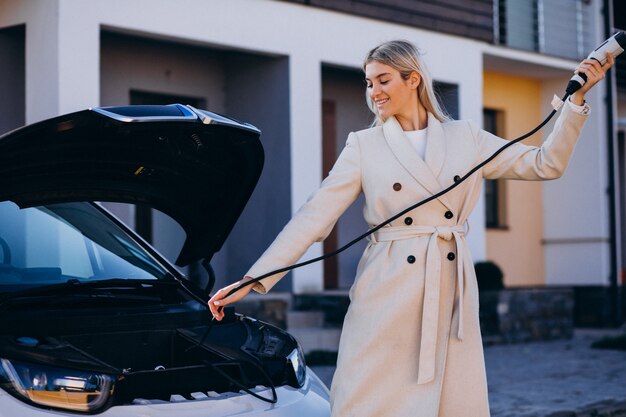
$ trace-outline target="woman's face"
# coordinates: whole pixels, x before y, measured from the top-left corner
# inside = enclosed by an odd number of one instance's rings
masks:
[[[400,72],[392,67],[377,61],[372,61],[365,66],[365,76],[367,85],[367,89],[369,96],[378,110],[380,116],[385,119],[393,115],[397,115],[410,116],[417,107],[416,90],[421,79],[415,70],[407,80],[402,79]]]

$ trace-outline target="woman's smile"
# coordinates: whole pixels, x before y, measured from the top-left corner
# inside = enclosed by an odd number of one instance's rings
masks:
[[[376,106],[380,108],[382,106],[388,102],[390,100],[387,98],[383,99],[377,99],[375,100]]]

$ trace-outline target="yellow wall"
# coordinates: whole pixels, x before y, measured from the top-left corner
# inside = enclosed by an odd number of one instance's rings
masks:
[[[504,275],[504,283],[507,287],[545,284],[543,248],[541,242],[543,236],[542,183],[534,181],[517,181],[508,180],[505,185],[506,213],[503,222],[509,229],[487,229],[486,238],[486,249],[487,259],[493,261],[502,268]],[[483,88],[484,107],[502,111],[503,115],[500,135],[507,139],[514,139],[531,130],[541,121],[540,106],[540,83],[535,80],[492,72],[485,72]],[[524,144],[538,145],[542,142],[539,133],[523,141]]]

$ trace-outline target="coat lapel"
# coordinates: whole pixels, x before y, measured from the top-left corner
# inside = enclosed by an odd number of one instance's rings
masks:
[[[436,179],[439,178],[445,159],[446,147],[446,139],[441,122],[435,118],[435,117],[432,113],[428,113],[428,127],[427,131],[425,159],[426,164],[430,169]],[[440,186],[446,186],[446,184],[440,184]]]
[[[417,153],[410,143],[398,121],[395,117],[389,117],[382,127],[385,139],[392,152],[401,164],[411,175],[414,179],[432,194],[436,194],[444,188],[439,182],[437,178],[441,171],[444,163],[446,145],[442,124],[430,113],[428,113],[428,127],[426,139],[426,143],[425,162]],[[449,209],[453,208],[445,194],[437,199]]]

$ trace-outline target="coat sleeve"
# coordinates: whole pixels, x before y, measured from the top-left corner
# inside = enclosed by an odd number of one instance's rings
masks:
[[[545,180],[559,178],[564,172],[568,164],[585,121],[589,115],[580,111],[568,101],[563,107],[552,131],[541,146],[530,146],[519,142],[509,147],[483,167],[483,176],[487,179],[498,179],[496,178],[531,180]],[[493,154],[496,150],[505,145],[508,141],[479,128],[474,123],[469,122],[471,131],[479,151],[479,160],[483,161]]]
[[[361,177],[361,157],[357,135],[352,131],[348,136],[345,146],[328,175],[322,182],[320,186],[299,209],[278,235],[273,242],[245,275],[254,278],[276,269],[294,264],[314,242],[322,241],[328,236],[340,216],[356,199],[362,190]],[[265,295],[287,272],[283,272],[265,278],[253,285],[253,290]]]

